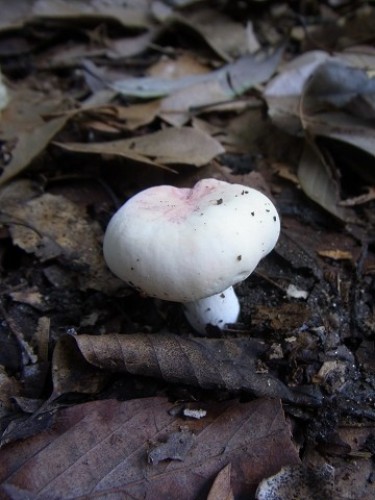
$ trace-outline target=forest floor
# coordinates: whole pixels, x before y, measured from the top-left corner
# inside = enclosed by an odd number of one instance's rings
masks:
[[[99,0],[70,2],[66,0],[0,2],[0,498],[9,499],[226,499],[375,499],[375,77],[375,7],[372,2],[327,2]],[[275,248],[246,280],[235,286],[242,307],[238,321],[222,330],[208,327],[206,336],[195,333],[186,320],[180,304],[146,297],[119,280],[108,270],[102,254],[103,234],[113,214],[129,198],[145,188],[165,184],[188,188],[208,177],[259,189],[272,199],[281,217],[281,235]]]

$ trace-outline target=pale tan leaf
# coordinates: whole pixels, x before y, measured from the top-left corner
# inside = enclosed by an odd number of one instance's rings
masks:
[[[224,152],[223,148],[218,141],[204,133],[188,127],[182,128],[169,128],[150,134],[135,138],[101,143],[93,143],[87,144],[71,143],[59,144],[59,146],[71,151],[87,153],[105,154],[109,154],[121,156],[144,163],[162,167],[171,164],[185,164],[199,166],[206,164],[216,156]]]
[[[231,474],[231,465],[230,463],[224,467],[218,474],[210,490],[207,500],[234,500],[234,497],[230,482]]]

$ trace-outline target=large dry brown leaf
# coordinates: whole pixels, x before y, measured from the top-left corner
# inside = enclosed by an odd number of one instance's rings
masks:
[[[192,385],[207,389],[222,389],[237,393],[241,391],[249,392],[257,396],[277,397],[292,402],[303,402],[309,404],[320,404],[318,399],[293,392],[270,373],[258,373],[256,365],[257,358],[265,349],[259,342],[248,338],[215,339],[201,338],[184,338],[171,334],[149,335],[145,334],[123,335],[112,334],[103,336],[81,335],[73,338],[86,361],[102,369],[161,378],[171,383]]]
[[[151,500],[159,500],[165,498],[178,498],[182,500],[194,500],[198,495],[206,495],[217,473],[231,462],[232,487],[235,495],[251,495],[261,479],[276,473],[282,466],[299,464],[298,454],[290,439],[290,431],[284,417],[280,403],[276,401],[262,400],[244,404],[234,401],[206,404],[207,417],[199,420],[186,420],[174,415],[173,405],[161,397],[123,402],[113,400],[92,402],[63,410],[58,414],[53,429],[22,442],[12,444],[0,451],[0,466],[1,498],[29,498],[38,499],[65,498],[147,498]],[[166,459],[154,464],[148,462],[150,449],[160,446],[173,434],[182,432],[194,435],[193,444],[183,460]]]
[[[224,152],[223,148],[218,141],[212,138],[207,134],[188,127],[181,128],[170,128],[135,138],[108,142],[84,144],[72,143],[59,144],[59,146],[70,151],[86,153],[107,154],[115,155],[164,168],[164,164],[185,164],[201,166],[207,163],[216,156]]]

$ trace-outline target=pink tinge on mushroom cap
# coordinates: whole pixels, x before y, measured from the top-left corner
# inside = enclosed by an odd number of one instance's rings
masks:
[[[173,223],[182,223],[193,212],[199,211],[200,207],[205,205],[210,199],[214,200],[214,195],[217,190],[217,181],[214,179],[207,179],[207,180],[199,182],[192,188],[179,188],[172,186],[164,185],[142,191],[131,200],[141,211],[149,212],[149,216],[151,220],[162,217]]]
[[[107,229],[104,241],[104,255],[110,269],[120,278],[151,296],[178,302],[188,302],[213,295],[243,280],[254,270],[260,259],[272,250],[278,238],[280,227],[279,217],[273,204],[264,194],[242,185],[231,184],[213,179],[204,179],[196,184],[192,189],[169,186],[155,186],[139,193],[122,206],[112,219]]]

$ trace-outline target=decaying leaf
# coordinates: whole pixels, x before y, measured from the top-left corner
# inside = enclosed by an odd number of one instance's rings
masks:
[[[7,412],[7,410],[11,408],[11,398],[16,396],[20,391],[20,385],[18,381],[14,378],[9,376],[4,369],[0,365],[0,418]]]
[[[81,144],[75,143],[59,143],[59,146],[70,151],[86,153],[107,154],[116,155],[140,162],[164,168],[164,164],[185,164],[201,166],[207,163],[216,156],[224,152],[224,150],[218,141],[206,134],[189,127],[182,128],[170,128],[136,138],[100,143]]]
[[[41,261],[47,261],[56,258],[62,259],[65,265],[78,272],[78,284],[83,289],[91,288],[104,291],[112,291],[118,288],[120,284],[107,269],[102,257],[101,244],[102,232],[98,224],[88,219],[84,211],[77,205],[62,196],[57,196],[47,193],[33,199],[12,207],[8,222],[14,243],[26,251],[37,255]]]
[[[235,495],[249,496],[253,494],[260,480],[277,472],[282,466],[299,464],[298,454],[291,441],[289,427],[286,422],[279,402],[270,400],[260,400],[244,404],[234,401],[207,404],[208,417],[197,421],[187,421],[171,415],[172,404],[163,398],[149,398],[124,402],[112,400],[91,402],[62,410],[57,414],[53,428],[30,439],[9,445],[0,452],[0,495],[13,497],[16,492],[24,498],[36,495],[42,498],[60,497],[64,498],[117,496],[128,498],[179,498],[183,500],[190,500],[203,492],[207,494],[214,478],[227,464],[231,463],[232,488]],[[173,434],[179,434],[182,424],[185,432],[195,436],[193,444],[182,460],[163,460],[153,463],[148,462],[150,443],[166,442]]]
[[[298,170],[298,177],[302,188],[307,195],[334,216],[344,221],[348,221],[353,220],[354,216],[347,208],[340,205],[340,200],[339,185],[337,181],[333,176],[323,158],[310,146],[306,145],[302,156],[300,162]]]
[[[94,394],[103,389],[108,380],[108,373],[99,370],[94,366],[86,362],[72,346],[69,342],[69,338],[62,338],[57,343],[53,352],[52,365],[53,397],[57,397],[63,394],[71,393],[90,394]]]
[[[275,397],[294,402],[304,401],[310,404],[319,404],[319,399],[294,392],[269,373],[257,373],[256,361],[263,349],[262,345],[257,341],[247,338],[216,339],[200,338],[185,338],[174,335],[149,335],[145,334],[123,335],[112,334],[103,336],[80,335],[73,338],[86,361],[102,369],[161,378],[171,383],[192,385],[206,389],[223,389],[236,393],[243,391],[260,396]]]
[[[225,60],[229,61],[248,53],[248,45],[245,27],[239,22],[234,21],[227,16],[215,9],[203,8],[182,13],[174,12],[171,20],[187,26],[202,36],[212,49],[221,57]]]
[[[47,95],[43,93],[23,88],[20,88],[10,93],[10,100],[1,117],[1,138],[4,143],[3,149],[7,154],[9,159],[0,176],[0,186],[24,170],[36,156],[42,152],[52,139],[64,126],[68,119],[68,115],[49,119],[44,118],[45,115],[62,111],[66,106],[61,95]]]
[[[267,84],[263,95],[268,103],[268,113],[272,120],[282,129],[294,134],[301,134],[300,105],[300,99],[306,82],[316,69],[329,58],[328,53],[321,51],[312,51],[301,55],[293,60],[282,68],[278,75],[271,79]]]
[[[358,155],[358,150],[375,157],[375,135],[371,122],[375,115],[375,80],[363,66],[359,53],[349,59],[338,53],[332,56],[322,51],[313,51],[296,58],[284,70],[268,84],[264,94],[269,106],[269,114],[277,125],[294,134],[304,134],[309,140],[321,137],[353,147],[349,150],[350,156],[344,153],[350,167],[368,181],[374,179],[373,173],[363,163],[363,157]],[[307,147],[301,159],[298,175],[302,187],[306,194],[330,213],[345,221],[349,221],[350,213],[342,210],[338,181],[333,178],[323,159],[323,155],[319,155]],[[327,142],[324,147],[332,151],[335,158],[334,142]]]
[[[207,86],[213,85],[215,92],[214,97],[216,101],[228,100],[241,94],[250,88],[267,80],[274,72],[280,60],[283,50],[279,48],[270,55],[263,53],[255,55],[245,55],[234,62],[210,73],[187,76],[175,79],[146,77],[136,78],[131,78],[110,83],[110,87],[125,96],[143,98],[151,98],[167,96],[175,92],[181,91],[190,87],[206,85]],[[198,101],[198,95],[192,90],[190,96],[194,94],[196,99],[196,105],[211,104],[213,100],[208,100],[209,95],[206,91],[205,98],[207,102]],[[186,108],[179,110],[186,111]]]

